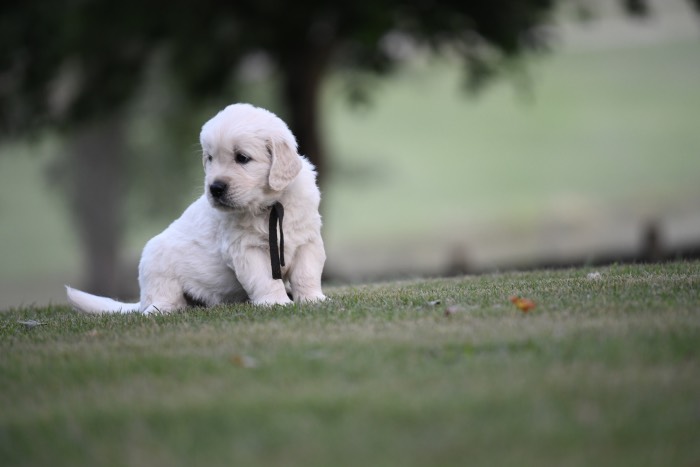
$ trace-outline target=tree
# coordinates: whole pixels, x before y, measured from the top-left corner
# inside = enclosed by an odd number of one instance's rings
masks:
[[[214,99],[231,86],[233,74],[244,58],[255,53],[265,54],[275,67],[280,83],[280,98],[284,109],[275,109],[285,117],[299,141],[300,149],[318,167],[321,180],[325,177],[327,157],[319,133],[319,90],[324,79],[333,67],[387,73],[399,62],[386,41],[391,37],[408,39],[438,52],[448,49],[462,57],[470,84],[475,87],[520,58],[545,49],[549,39],[546,32],[555,0],[419,0],[408,2],[393,0],[298,0],[240,0],[236,2],[164,0],[111,2],[95,0],[5,2],[0,11],[0,132],[15,135],[51,126],[60,128],[69,137],[67,191],[89,258],[98,258],[103,250],[109,253],[87,267],[91,290],[110,293],[120,236],[120,208],[129,153],[124,141],[122,116],[156,58],[163,60],[165,70],[171,73],[178,93],[197,103]],[[624,0],[631,10],[647,3],[643,0]]]
[[[400,35],[439,51],[447,47],[460,53],[465,61],[467,71],[474,85],[482,82],[506,62],[529,52],[543,50],[547,39],[542,31],[553,6],[553,0],[507,0],[472,2],[456,0],[403,2],[394,0],[329,2],[318,0],[291,2],[280,0],[242,0],[226,11],[212,7],[210,14],[190,23],[188,33],[179,36],[173,47],[176,63],[185,88],[198,97],[204,90],[217,93],[241,58],[253,52],[264,52],[276,67],[281,85],[280,93],[286,119],[299,140],[301,150],[317,166],[322,179],[326,168],[326,156],[319,130],[319,92],[322,83],[332,66],[383,73],[393,69],[398,59],[385,44],[386,34]],[[207,37],[211,40],[192,42],[191,37]]]
[[[67,140],[63,170],[58,173],[74,217],[74,223],[85,250],[85,267],[90,289],[112,294],[118,288],[116,270],[119,243],[123,228],[120,204],[124,190],[124,176],[127,157],[121,114],[126,104],[137,88],[151,52],[145,28],[138,29],[137,35],[124,34],[139,17],[138,5],[94,2],[52,2],[30,1],[4,5],[0,20],[0,69],[2,73],[0,80],[0,121],[3,132],[12,136],[52,126],[64,129]]]
[[[281,94],[291,128],[296,131],[303,151],[324,171],[324,152],[318,136],[318,89],[332,65],[386,72],[397,62],[382,41],[389,32],[398,33],[438,50],[447,46],[461,53],[475,82],[492,74],[506,60],[534,50],[541,50],[546,40],[540,28],[547,23],[554,0],[506,0],[471,2],[455,0],[403,2],[394,0],[329,2],[318,0],[295,2],[275,0],[227,2],[205,1],[194,5],[187,1],[113,2],[64,0],[57,2],[28,1],[5,6],[0,25],[4,47],[2,55],[3,85],[0,91],[2,129],[9,131],[45,124],[75,125],[120,110],[131,99],[155,50],[165,50],[183,91],[195,100],[220,95],[242,58],[253,52],[265,52],[277,67],[281,83]]]

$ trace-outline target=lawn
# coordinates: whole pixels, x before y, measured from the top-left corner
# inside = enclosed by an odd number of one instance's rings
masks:
[[[554,54],[527,64],[531,74],[531,87],[518,89],[508,80],[498,82],[478,96],[470,96],[461,89],[462,73],[455,63],[435,59],[416,64],[390,80],[380,82],[373,93],[373,104],[363,111],[350,112],[340,97],[339,83],[330,83],[326,103],[328,140],[334,152],[334,182],[325,199],[328,204],[328,233],[332,247],[417,235],[445,241],[445,229],[469,231],[470,226],[497,222],[502,230],[514,224],[526,227],[552,219],[615,224],[622,214],[636,218],[671,217],[699,200],[700,146],[700,94],[694,90],[700,77],[700,50],[695,39],[658,44]]]
[[[613,266],[595,271],[586,269],[499,274],[328,288],[329,301],[319,305],[265,308],[243,305],[159,316],[84,316],[62,307],[13,309],[0,315],[0,462],[4,467],[46,465],[58,466],[327,465],[518,465],[615,466],[698,465],[700,457],[700,262],[680,262],[660,265]],[[538,306],[525,315],[508,301],[515,294],[533,299]],[[43,323],[32,327],[18,321]]]

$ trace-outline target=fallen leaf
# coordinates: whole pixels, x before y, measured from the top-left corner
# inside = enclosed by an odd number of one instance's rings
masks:
[[[445,308],[444,315],[448,317],[463,311],[465,310],[461,307],[456,305],[452,305]]]
[[[527,298],[517,296],[513,296],[509,299],[518,309],[524,313],[528,313],[528,312],[536,307],[535,302]]]
[[[257,368],[257,363],[255,359],[247,355],[235,354],[229,358],[231,363],[240,368]]]
[[[441,304],[441,300],[437,299],[439,300],[434,300],[427,302],[427,305],[433,307],[431,306],[435,306]]]

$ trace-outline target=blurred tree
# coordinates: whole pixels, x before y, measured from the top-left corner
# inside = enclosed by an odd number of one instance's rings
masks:
[[[84,248],[86,278],[90,288],[103,293],[114,293],[118,287],[116,268],[123,227],[121,204],[127,159],[122,117],[126,104],[139,85],[143,71],[148,61],[153,38],[136,2],[125,3],[74,1],[44,2],[40,1],[4,2],[0,14],[0,127],[4,133],[14,136],[52,126],[65,131],[67,141],[61,170],[56,173],[74,215],[74,223]]]
[[[318,136],[318,90],[331,65],[382,72],[390,71],[399,58],[394,50],[398,42],[406,39],[441,52],[445,47],[457,52],[464,58],[471,84],[477,85],[493,74],[506,60],[544,47],[547,38],[542,29],[555,0],[505,0],[473,2],[454,0],[404,2],[395,0],[330,2],[318,0],[287,2],[283,0],[243,0],[236,2],[203,1],[196,4],[185,1],[114,2],[70,0],[43,2],[37,0],[4,4],[0,22],[2,44],[0,96],[0,123],[6,132],[50,123],[70,127],[122,110],[135,92],[155,51],[165,52],[168,64],[185,93],[196,100],[221,95],[242,59],[253,53],[263,53],[272,61],[281,82],[281,95],[290,125],[297,135],[303,152],[324,172],[324,152]]]
[[[302,151],[318,168],[322,179],[326,171],[326,157],[319,131],[319,90],[331,67],[387,73],[401,61],[401,47],[408,43],[437,52],[449,51],[463,59],[468,85],[475,90],[495,74],[529,53],[545,50],[549,37],[546,30],[556,0],[417,0],[410,2],[395,0],[305,0],[290,2],[283,0],[239,0],[235,2],[174,0],[170,1],[28,0],[4,2],[0,9],[0,132],[16,135],[50,126],[64,130],[69,142],[65,160],[64,183],[85,249],[90,290],[111,294],[114,289],[117,252],[123,228],[121,204],[130,152],[125,140],[123,117],[155,60],[172,76],[172,91],[192,103],[210,102],[230,90],[234,74],[248,56],[263,55],[271,64],[280,83],[281,112],[297,137]],[[348,80],[351,98],[362,99],[367,90],[362,81]],[[621,1],[632,12],[646,11],[646,0]]]
[[[322,82],[332,68],[387,73],[403,58],[398,50],[407,42],[438,51],[452,50],[464,59],[470,84],[475,87],[483,83],[505,64],[527,52],[543,50],[547,40],[545,28],[554,0],[506,0],[471,2],[456,0],[428,0],[408,2],[395,0],[330,2],[319,0],[292,2],[281,0],[242,0],[224,14],[217,9],[209,19],[192,24],[194,36],[209,36],[216,44],[205,42],[188,43],[189,47],[176,47],[176,51],[185,53],[174,60],[185,67],[179,75],[187,79],[193,56],[200,57],[198,63],[206,72],[185,84],[196,86],[194,94],[199,94],[201,89],[216,90],[229,69],[221,57],[235,66],[240,58],[253,53],[262,53],[269,59],[279,78],[282,113],[297,137],[302,151],[317,166],[322,180],[326,171],[326,156],[319,129],[319,94]],[[367,90],[362,80],[348,78],[349,97],[356,99],[365,99]],[[230,52],[231,44],[235,44],[238,55]]]

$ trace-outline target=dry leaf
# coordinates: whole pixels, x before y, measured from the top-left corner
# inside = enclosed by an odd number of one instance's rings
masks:
[[[257,363],[255,359],[247,355],[235,354],[229,358],[231,363],[240,368],[257,368]]]
[[[535,302],[527,298],[517,296],[513,296],[509,299],[518,309],[524,313],[528,313],[528,312],[536,307]]]
[[[464,311],[465,310],[461,307],[456,305],[452,305],[445,308],[444,315],[448,317],[460,312]]]

